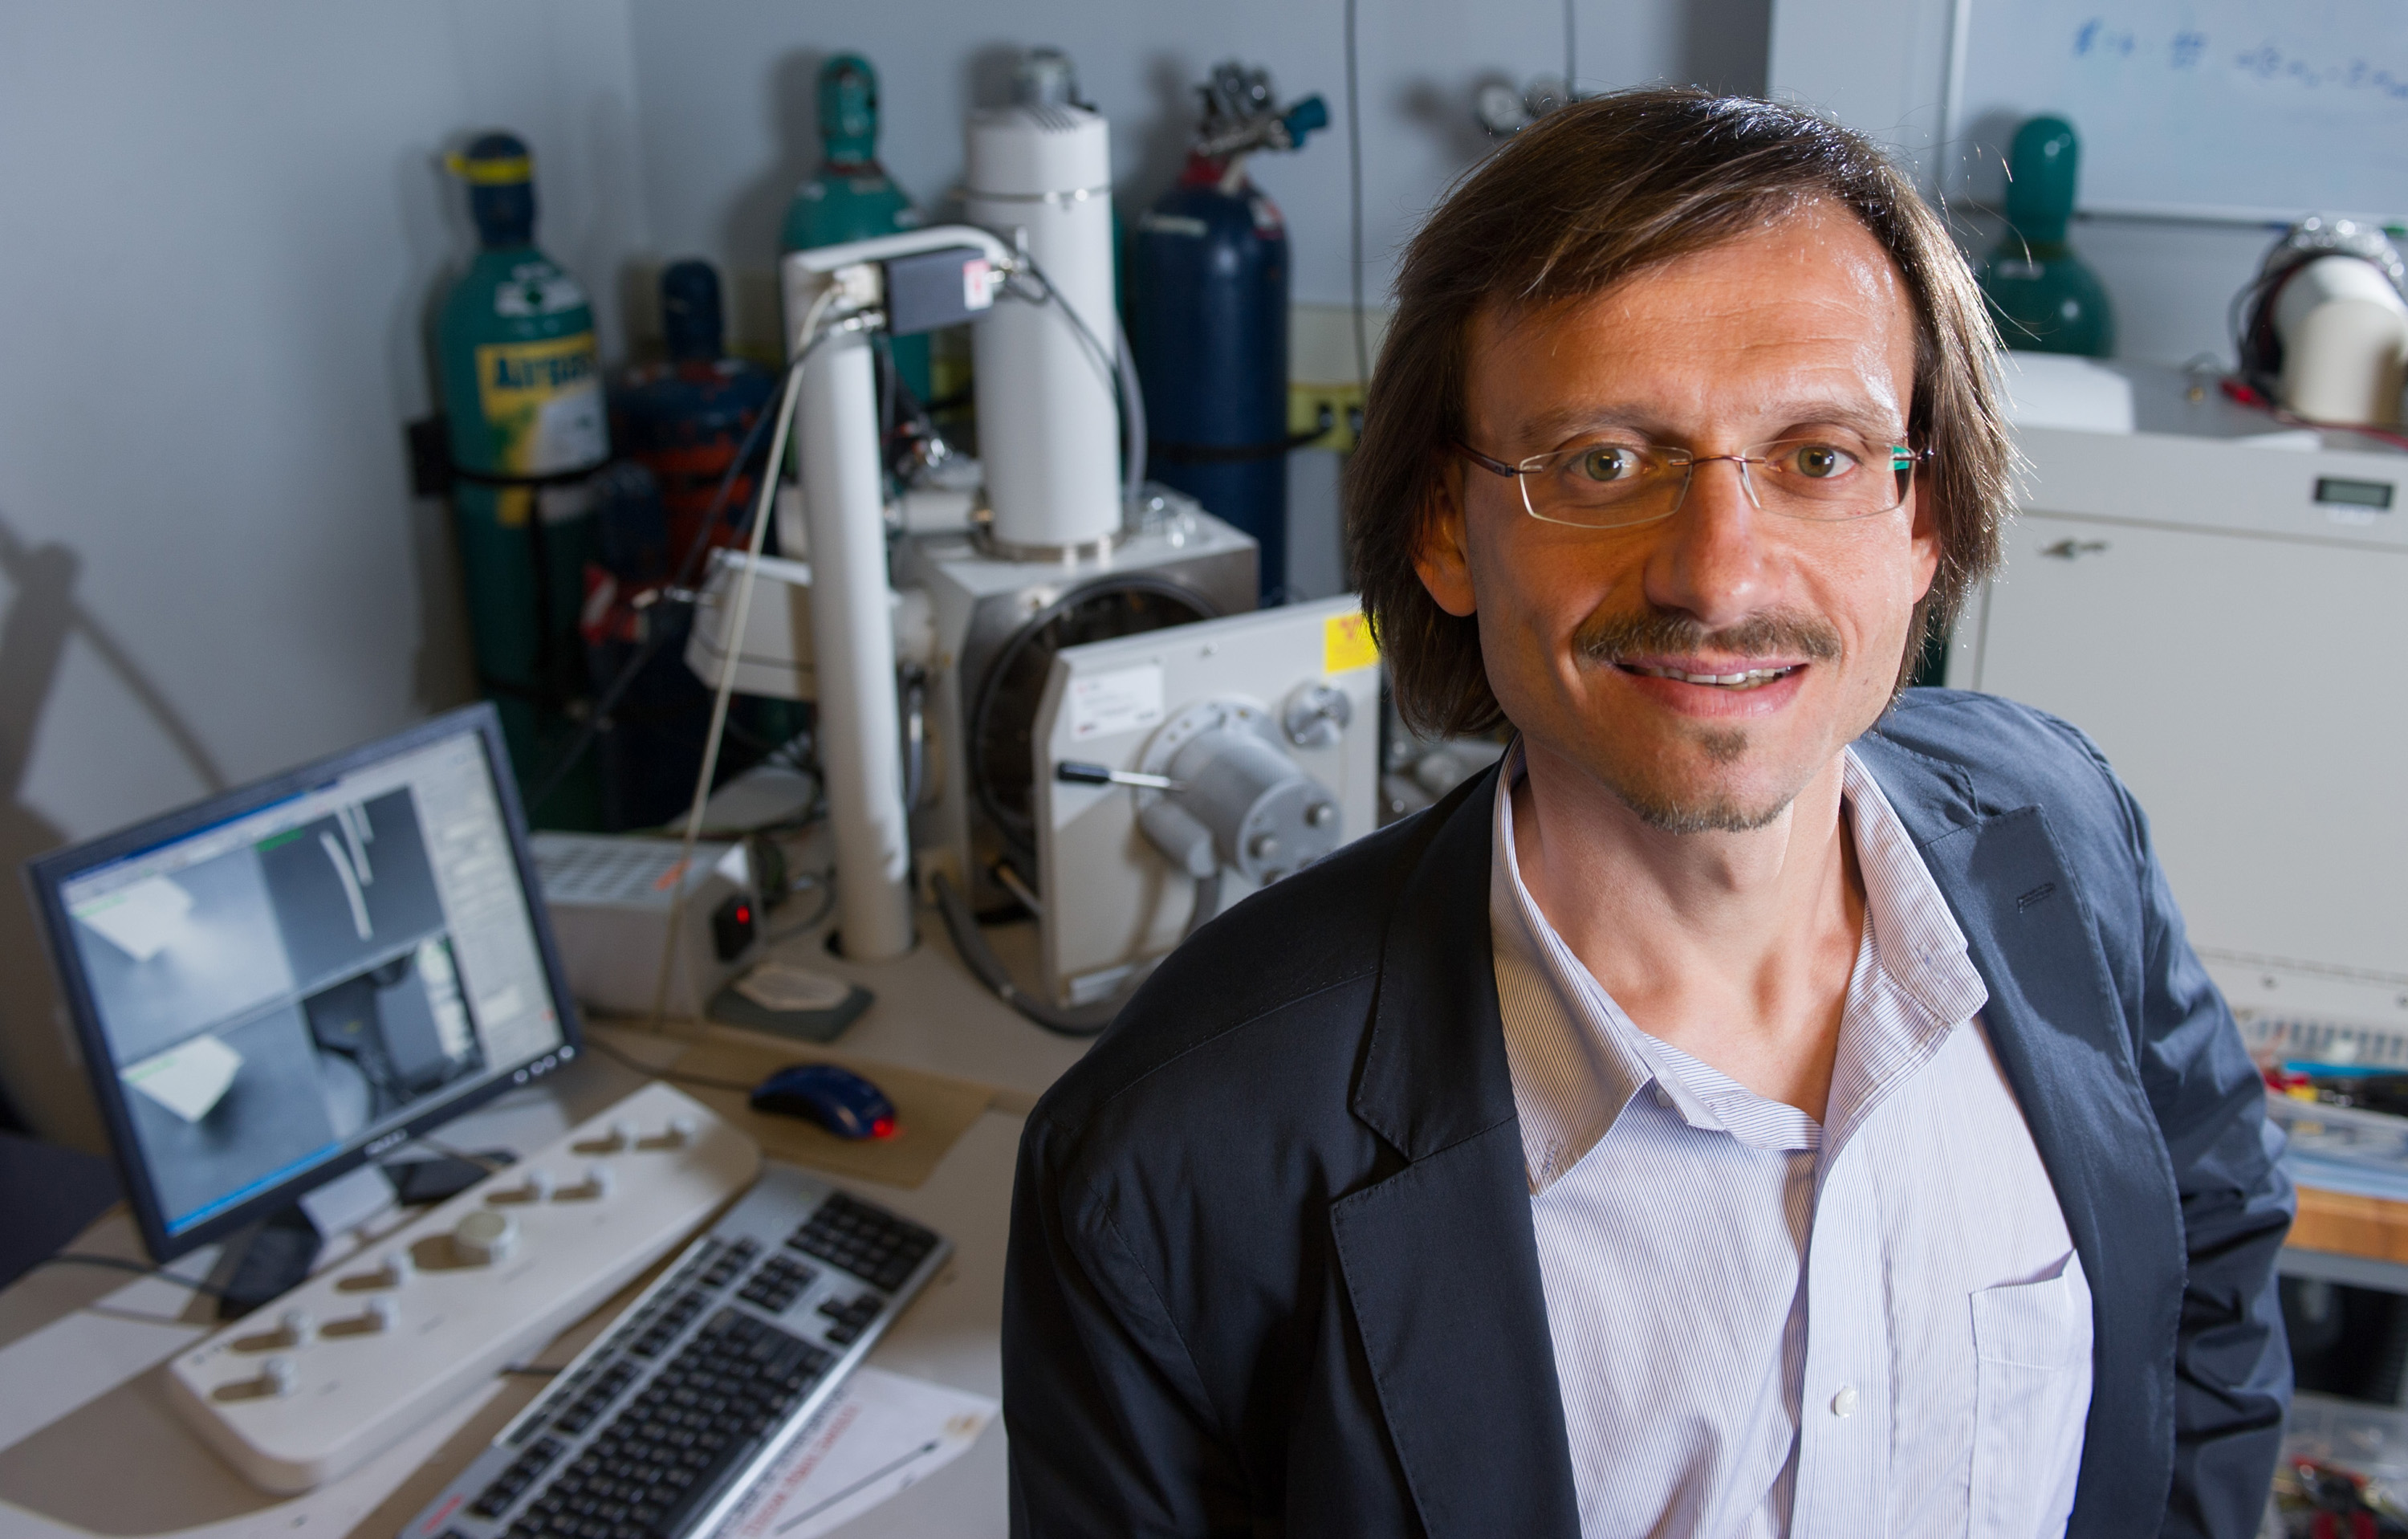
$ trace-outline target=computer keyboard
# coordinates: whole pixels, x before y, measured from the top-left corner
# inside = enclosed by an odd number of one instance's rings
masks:
[[[904,1305],[941,1266],[952,1246],[938,1235],[793,1169],[770,1163],[759,1181],[403,1532],[403,1539],[668,1539],[708,1532],[796,1437]]]

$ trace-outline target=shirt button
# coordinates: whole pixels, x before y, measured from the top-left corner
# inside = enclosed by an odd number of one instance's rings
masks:
[[[1668,1090],[1658,1085],[1654,1091],[1654,1096],[1657,1104],[1661,1107],[1669,1109],[1672,1104],[1672,1099]]]
[[[1835,1417],[1844,1418],[1853,1415],[1857,1408],[1860,1395],[1854,1386],[1842,1385],[1830,1401],[1830,1410]]]

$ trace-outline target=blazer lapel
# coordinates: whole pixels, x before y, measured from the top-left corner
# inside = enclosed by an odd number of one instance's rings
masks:
[[[2172,1353],[2179,1318],[2181,1285],[2184,1229],[2174,1179],[2142,1086],[2091,907],[2038,806],[1985,815],[1927,771],[1940,767],[1870,735],[1856,745],[1915,836],[1938,885],[1951,905],[1990,996],[1983,1013],[1988,1034],[2050,1177],[2094,1298],[2094,1385],[2071,1533],[2154,1532],[2161,1520],[2173,1455]]]
[[[1408,1161],[1395,1175],[1333,1201],[1331,1218],[1337,1254],[1378,1399],[1420,1517],[1431,1536],[1577,1534],[1577,1508],[1495,984],[1487,902],[1495,771],[1427,816],[1442,822],[1398,900],[1384,946],[1374,1025],[1354,1095],[1354,1112]]]

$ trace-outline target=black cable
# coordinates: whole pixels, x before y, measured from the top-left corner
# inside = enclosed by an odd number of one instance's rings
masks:
[[[1036,281],[1039,292],[1034,295],[1021,295],[1037,305],[1054,304],[1069,321],[1091,360],[1103,373],[1111,378],[1117,395],[1119,365],[1103,348],[1096,334],[1063,295],[1033,256],[1022,252],[1014,257]]]
[[[530,821],[541,804],[552,795],[586,752],[621,697],[666,640],[666,628],[655,624],[610,684],[595,701],[574,741],[526,800],[524,810]],[[751,457],[760,434],[772,424],[784,393],[774,394],[738,445],[668,586],[677,590],[691,590],[735,482]],[[806,343],[802,352],[787,366],[791,370],[837,333],[824,327]],[[735,527],[749,532],[754,513],[752,510]],[[764,466],[764,477],[773,481],[780,471],[777,466]],[[765,517],[775,496],[756,506]]]
[[[798,773],[808,775],[814,773],[811,766],[796,756],[791,751],[791,744],[775,742],[743,726],[731,717],[724,728],[727,736],[742,747],[757,755],[763,763],[781,764]]]
[[[1564,106],[1578,100],[1575,84],[1576,77],[1576,0],[1564,0],[1564,33],[1565,53],[1564,80]]]
[[[1059,1007],[1019,989],[985,941],[967,903],[941,872],[931,882],[949,934],[964,963],[1002,1000],[1043,1029],[1070,1038],[1091,1038],[1103,1032],[1118,1015],[1119,1000],[1081,1007]]]
[[[596,1036],[589,1034],[586,1039],[587,1045],[638,1072],[647,1076],[675,1083],[749,1094],[756,1087],[752,1085],[676,1072],[672,1069],[649,1066]]]
[[[220,1299],[226,1296],[225,1290],[208,1282],[180,1275],[162,1267],[126,1259],[89,1253],[63,1252],[36,1262],[35,1267],[56,1265],[76,1265],[114,1270],[157,1278],[179,1285],[203,1296]]]
[[[1105,349],[1097,337],[1030,253],[1018,252],[1014,257],[1037,281],[1042,292],[1039,302],[1051,302],[1067,317],[1090,357],[1112,384],[1121,425],[1125,458],[1124,495],[1132,500],[1140,490],[1147,450],[1141,390],[1125,342],[1125,337],[1115,315],[1116,339],[1123,344],[1118,358]]]
[[[1362,159],[1358,87],[1357,0],[1346,0],[1343,7],[1346,110],[1348,122],[1352,322],[1356,362],[1358,389],[1367,395],[1369,370],[1364,289]]]
[[[476,1167],[490,1175],[509,1167],[507,1161],[464,1150],[428,1135],[420,1135],[408,1141],[402,1147],[423,1147],[440,1157],[458,1160]]]
[[[576,738],[526,798],[525,811],[530,819],[580,761],[613,708],[666,640],[666,627],[656,624],[648,626],[648,634],[605,690],[595,698]],[[777,396],[773,396],[740,442],[669,585],[681,589],[690,588],[695,568],[711,540],[736,481],[751,457],[761,433],[775,413]],[[765,467],[764,475],[775,475],[775,467]],[[741,526],[750,529],[749,516]]]

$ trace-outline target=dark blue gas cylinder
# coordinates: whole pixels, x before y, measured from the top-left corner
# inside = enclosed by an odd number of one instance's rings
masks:
[[[686,667],[684,655],[690,608],[663,598],[680,560],[657,479],[642,463],[622,459],[595,477],[595,540],[585,573],[580,628],[597,698],[595,753],[600,786],[602,828],[612,831],[658,826],[685,809],[691,798],[712,713],[712,692]]]
[[[1289,255],[1284,222],[1275,204],[1239,171],[1233,190],[1216,165],[1192,158],[1186,174],[1139,223],[1136,239],[1135,337],[1147,414],[1150,476],[1186,494],[1258,540],[1261,588],[1267,599],[1283,586],[1285,571]]]
[[[711,543],[742,546],[767,453],[767,433],[754,441],[752,462],[739,468],[722,498],[721,486],[747,434],[776,394],[777,381],[751,362],[724,356],[721,293],[716,273],[707,262],[690,259],[672,263],[661,276],[661,305],[666,362],[633,368],[609,393],[611,440],[622,454],[644,466],[653,476],[666,514],[673,563],[683,558],[717,502]]]
[[[1279,108],[1267,71],[1224,63],[1198,90],[1203,111],[1181,180],[1139,222],[1134,239],[1131,326],[1147,413],[1149,472],[1257,539],[1261,595],[1268,602],[1285,597],[1290,265],[1286,228],[1280,209],[1244,173],[1249,153],[1295,150],[1328,119],[1319,96]]]

